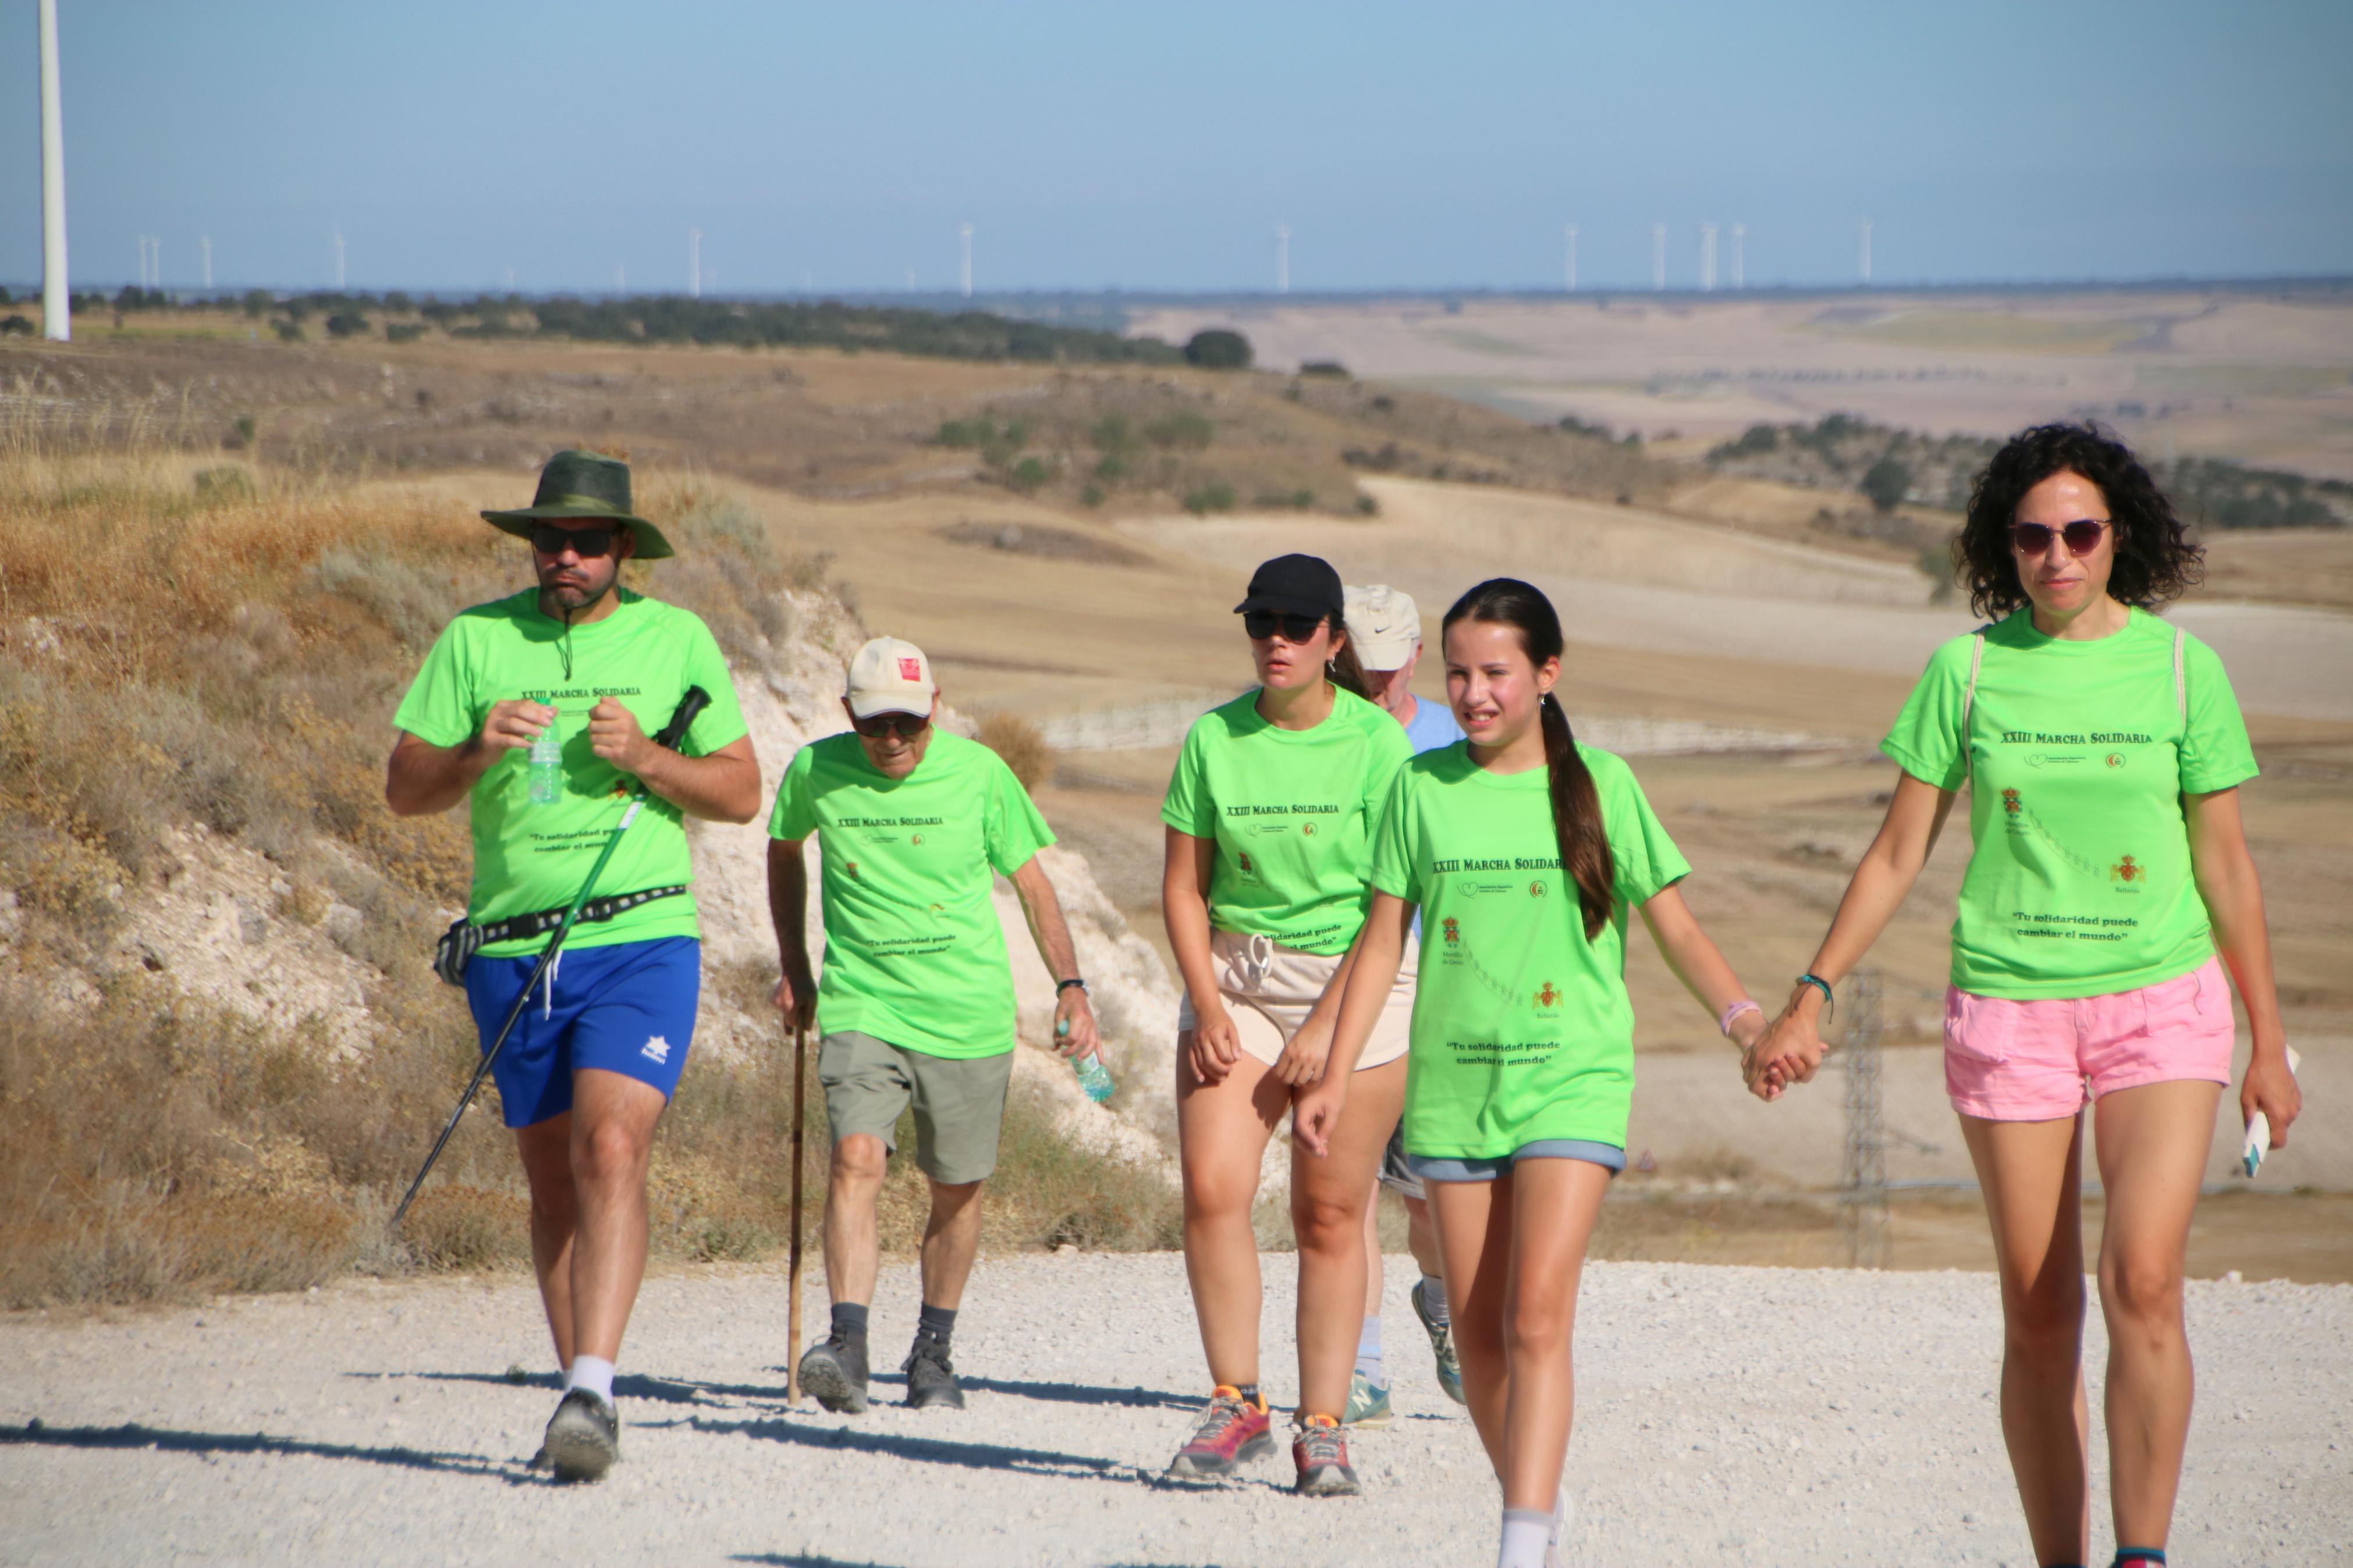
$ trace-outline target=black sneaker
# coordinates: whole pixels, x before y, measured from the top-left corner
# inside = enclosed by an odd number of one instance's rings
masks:
[[[863,1338],[852,1340],[837,1335],[811,1347],[803,1356],[798,1368],[799,1383],[825,1409],[839,1413],[860,1414],[869,1408],[867,1345]]]
[[[946,1342],[925,1335],[918,1335],[902,1369],[907,1378],[907,1406],[916,1409],[940,1408],[965,1409],[965,1400],[953,1370]]]
[[[599,1481],[620,1456],[617,1415],[611,1405],[589,1390],[575,1388],[565,1394],[546,1429],[543,1446],[549,1466],[559,1480]]]

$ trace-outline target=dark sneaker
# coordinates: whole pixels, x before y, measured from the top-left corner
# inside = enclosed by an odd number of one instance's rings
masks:
[[[1458,1405],[1465,1402],[1460,1363],[1451,1339],[1451,1322],[1435,1321],[1425,1310],[1420,1284],[1417,1282],[1409,1291],[1409,1300],[1430,1342],[1436,1363],[1437,1378],[1441,1391]]]
[[[1166,1472],[1171,1478],[1187,1479],[1224,1479],[1235,1474],[1240,1465],[1268,1454],[1273,1447],[1269,1413],[1241,1399],[1239,1390],[1229,1385],[1218,1386],[1193,1436],[1172,1460]]]
[[[1346,1445],[1336,1423],[1327,1416],[1311,1415],[1298,1428],[1293,1449],[1297,1476],[1294,1491],[1299,1495],[1315,1497],[1357,1495],[1362,1489],[1347,1458]]]
[[[902,1368],[907,1378],[906,1405],[917,1409],[940,1408],[964,1409],[966,1402],[954,1372],[945,1342],[920,1334]]]
[[[599,1481],[619,1456],[618,1424],[614,1406],[587,1389],[575,1389],[565,1393],[545,1431],[543,1450],[556,1479],[568,1481]]]
[[[825,1409],[839,1413],[860,1414],[868,1408],[869,1371],[865,1341],[835,1336],[811,1347],[803,1356],[798,1368],[799,1383]]]

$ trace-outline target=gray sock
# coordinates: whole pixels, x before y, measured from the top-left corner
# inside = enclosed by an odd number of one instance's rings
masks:
[[[925,1302],[922,1307],[919,1317],[918,1338],[928,1337],[945,1344],[951,1338],[957,1315],[957,1310],[938,1307]]]
[[[831,1329],[834,1336],[846,1340],[864,1340],[867,1336],[870,1308],[867,1304],[837,1302],[831,1307]]]
[[[1423,1310],[1431,1321],[1441,1325],[1450,1323],[1449,1310],[1442,1279],[1434,1276],[1423,1275],[1416,1285]]]

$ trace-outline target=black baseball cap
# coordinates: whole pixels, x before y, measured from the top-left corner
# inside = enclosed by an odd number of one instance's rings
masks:
[[[1335,568],[1320,557],[1293,552],[1261,563],[1250,581],[1245,599],[1235,607],[1237,614],[1258,610],[1342,619],[1345,601],[1342,580]]]

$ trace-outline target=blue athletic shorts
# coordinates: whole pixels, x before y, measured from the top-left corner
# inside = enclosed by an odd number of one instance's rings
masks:
[[[569,1111],[573,1102],[573,1073],[582,1068],[606,1069],[646,1082],[668,1098],[673,1093],[690,1047],[697,1017],[700,981],[700,942],[691,937],[667,938],[561,952],[540,987],[535,988],[492,1068],[508,1128],[527,1127]],[[536,957],[489,958],[476,953],[466,965],[466,992],[485,1053],[536,963]]]
[[[1580,1160],[1605,1167],[1614,1174],[1623,1170],[1626,1159],[1622,1148],[1598,1142],[1571,1139],[1547,1139],[1526,1143],[1507,1156],[1482,1157],[1446,1157],[1406,1155],[1406,1163],[1415,1175],[1426,1182],[1492,1182],[1521,1160],[1537,1158],[1564,1158]]]

